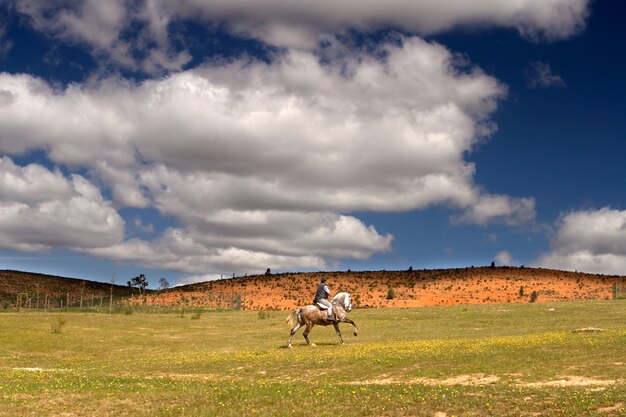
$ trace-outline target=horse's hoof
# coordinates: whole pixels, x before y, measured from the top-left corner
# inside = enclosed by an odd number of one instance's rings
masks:
[[[311,343],[310,346],[314,347],[317,346],[315,343]]]
[[[289,348],[292,348],[292,346],[293,345],[289,344],[288,343],[287,348],[291,349]]]
[[[358,334],[357,332],[354,332],[354,335],[355,337],[359,335]]]

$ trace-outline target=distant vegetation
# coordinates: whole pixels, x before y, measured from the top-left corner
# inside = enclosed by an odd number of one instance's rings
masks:
[[[166,278],[159,278],[157,290],[148,290],[148,277],[142,274],[127,281],[127,286],[14,271],[0,271],[0,311],[23,309],[53,309],[66,308],[126,312],[139,308],[145,311],[149,309],[179,311],[186,307],[190,312],[195,309],[214,310],[287,310],[311,303],[316,285],[322,277],[326,277],[332,292],[347,291],[352,294],[354,306],[364,308],[397,307],[414,307],[440,305],[547,302],[554,301],[619,299],[626,294],[626,277],[578,273],[535,268],[497,267],[491,266],[432,270],[416,270],[411,267],[403,271],[343,271],[300,273],[271,273],[268,267],[264,274],[218,280],[176,287],[171,287]]]

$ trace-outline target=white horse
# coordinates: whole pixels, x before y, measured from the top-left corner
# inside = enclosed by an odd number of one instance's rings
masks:
[[[336,321],[332,322],[328,320],[328,315],[326,311],[315,305],[308,305],[297,309],[291,312],[286,320],[291,327],[296,319],[298,320],[291,330],[287,345],[288,349],[292,347],[291,342],[293,336],[301,326],[306,325],[303,335],[308,345],[315,346],[308,337],[308,335],[315,324],[324,326],[333,325],[340,340],[340,344],[344,343],[339,327],[339,323],[348,323],[352,325],[354,329],[354,336],[357,336],[358,330],[354,322],[345,315],[352,310],[351,298],[349,293],[345,292],[339,292],[331,300]]]

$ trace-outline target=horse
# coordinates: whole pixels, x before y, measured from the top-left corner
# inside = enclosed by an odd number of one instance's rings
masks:
[[[286,321],[291,327],[296,319],[298,320],[291,330],[287,345],[288,349],[292,347],[291,341],[293,336],[301,326],[306,326],[303,335],[306,341],[309,346],[316,346],[311,341],[308,336],[313,326],[316,325],[327,326],[332,324],[339,338],[340,344],[344,343],[339,327],[339,323],[348,323],[352,325],[354,329],[354,336],[357,336],[358,330],[354,322],[350,319],[346,317],[346,313],[352,310],[351,298],[349,293],[345,292],[339,292],[331,300],[336,321],[332,322],[328,320],[328,315],[326,311],[319,308],[315,305],[307,305],[292,311],[286,319]]]

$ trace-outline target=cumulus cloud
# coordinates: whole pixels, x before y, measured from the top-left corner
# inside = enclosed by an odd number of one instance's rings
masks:
[[[166,79],[135,84],[111,78],[92,85],[72,85],[63,90],[55,90],[39,79],[25,75],[0,75],[7,100],[0,117],[0,151],[19,154],[34,149],[48,149],[51,160],[71,166],[89,165],[112,182],[132,191],[124,202],[123,191],[114,190],[120,204],[146,205],[146,189],[170,207],[177,203],[160,190],[175,185],[190,200],[210,201],[210,205],[252,210],[261,206],[280,209],[353,210],[404,210],[444,202],[465,205],[477,199],[471,183],[473,166],[464,162],[461,156],[474,145],[488,124],[487,118],[506,91],[500,83],[476,69],[461,73],[454,65],[453,56],[443,47],[415,38],[405,38],[401,44],[382,45],[387,57],[383,62],[369,53],[359,52],[322,64],[314,53],[292,52],[269,63],[242,60],[175,74]],[[136,160],[156,162],[136,175],[127,171],[136,168]],[[37,114],[37,123],[32,123],[33,114]],[[193,182],[194,190],[185,189]]]
[[[211,0],[203,1],[185,0],[173,6],[171,2],[158,1],[161,10],[170,15],[175,13],[181,16],[202,16],[206,19],[223,19],[228,21],[235,30],[257,36],[272,43],[281,45],[299,39],[303,40],[302,46],[310,46],[311,38],[307,33],[337,32],[349,27],[367,31],[389,26],[423,34],[432,34],[460,26],[499,26],[516,28],[522,35],[533,38],[557,39],[569,36],[582,28],[588,13],[588,0],[527,0],[512,2],[504,2],[496,0],[472,0],[461,2],[450,0],[433,2],[425,1],[388,0],[383,2],[376,0],[350,0],[339,2],[327,0],[305,3],[280,0],[255,1],[251,0]]]
[[[18,11],[29,18],[30,24],[37,30],[55,36],[64,41],[86,45],[92,52],[96,59],[102,59],[122,67],[149,72],[179,69],[191,59],[187,52],[173,50],[165,31],[168,22],[165,17],[154,15],[152,1],[140,2],[130,2],[123,0],[81,0],[77,1],[55,0],[21,0],[15,2]]]
[[[506,266],[511,264],[512,259],[512,255],[507,251],[501,251],[496,255],[495,259],[498,263],[498,264]]]
[[[565,87],[565,81],[558,75],[552,73],[552,70],[549,64],[542,62],[535,61],[530,64],[525,71],[528,82],[528,87],[533,88]]]
[[[0,247],[24,251],[44,251],[58,246],[69,247],[91,248],[108,245],[123,241],[124,221],[102,196],[98,188],[79,175],[71,175],[68,179],[59,171],[51,171],[37,164],[33,164],[22,167],[15,165],[9,157],[0,157]]]
[[[252,266],[318,268],[329,259],[369,257],[374,252],[390,250],[392,239],[346,213],[360,210],[401,211],[443,204],[465,211],[460,221],[484,224],[494,221],[516,224],[534,219],[534,199],[486,194],[473,184],[474,167],[462,157],[495,128],[488,119],[507,90],[497,80],[457,59],[446,47],[414,37],[398,36],[373,49],[352,51],[335,42],[322,53],[292,50],[276,55],[270,63],[242,58],[173,74],[167,78],[134,83],[114,77],[58,89],[33,76],[0,74],[4,102],[0,116],[0,152],[18,154],[42,148],[53,162],[72,168],[85,167],[93,179],[108,188],[117,207],[154,207],[179,224],[153,241],[134,240],[86,246],[83,251],[108,258],[139,261],[145,265],[199,273],[210,271],[248,272]]]
[[[115,245],[83,250],[87,253],[111,259],[139,261],[146,266],[197,273],[209,271],[228,271],[238,273],[257,271],[262,267],[269,267],[279,270],[294,268],[325,268],[327,258],[367,258],[375,251],[389,250],[391,236],[380,236],[373,227],[365,227],[359,220],[352,217],[333,214],[290,213],[296,224],[276,222],[263,224],[257,231],[243,225],[222,224],[220,229],[212,233],[210,228],[172,228],[166,231],[163,236],[153,241],[134,239]],[[307,216],[316,218],[304,225]]]
[[[181,69],[191,58],[187,51],[175,49],[171,38],[182,36],[173,32],[171,23],[183,20],[199,22],[208,25],[220,23],[236,34],[260,39],[270,44],[289,47],[314,48],[331,34],[343,32],[348,28],[366,31],[389,27],[414,33],[433,34],[461,26],[513,27],[526,37],[533,38],[559,39],[570,36],[583,28],[588,14],[588,0],[523,0],[519,1],[479,0],[454,1],[360,0],[297,2],[286,0],[182,0],[174,2],[169,0],[146,0],[141,2],[86,0],[73,1],[61,0],[21,0],[15,2],[18,10],[29,18],[33,27],[67,41],[87,45],[96,57],[104,57],[120,66],[148,71]]]
[[[623,274],[626,269],[626,212],[609,208],[603,208],[597,210],[575,211],[562,216],[557,223],[557,230],[552,242],[552,247],[550,252],[542,256],[536,263],[540,266],[568,270],[575,270],[592,273],[615,274]]]
[[[480,195],[475,200],[473,204],[467,209],[463,215],[455,217],[453,220],[460,223],[470,223],[484,225],[490,222],[500,222],[511,225],[518,225],[534,221],[535,217],[535,200],[529,197],[523,198],[514,198],[504,195]]]

